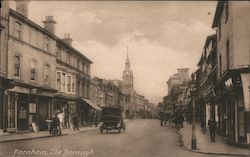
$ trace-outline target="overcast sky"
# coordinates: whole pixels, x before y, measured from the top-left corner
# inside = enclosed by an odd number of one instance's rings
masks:
[[[56,36],[63,37],[64,33],[70,33],[73,40],[73,46],[93,61],[91,68],[91,77],[96,76],[108,79],[122,79],[122,73],[125,67],[126,53],[126,46],[128,46],[131,64],[134,74],[134,80],[135,90],[140,94],[144,95],[152,102],[157,103],[161,101],[163,96],[167,95],[167,86],[166,82],[170,76],[176,73],[177,68],[190,68],[190,73],[196,69],[196,65],[201,54],[204,43],[207,36],[216,32],[211,27],[216,5],[215,1],[206,2],[204,1],[198,2],[162,1],[148,2],[150,1],[125,1],[115,2],[101,1],[97,2],[89,1],[29,1],[29,19],[42,26],[41,21],[45,20],[45,16],[52,15],[57,22],[56,27]],[[16,4],[10,4],[14,8]]]

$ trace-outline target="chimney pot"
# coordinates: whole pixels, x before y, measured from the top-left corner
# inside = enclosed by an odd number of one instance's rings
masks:
[[[44,25],[44,29],[45,29],[50,32],[54,34],[55,34],[55,26],[56,22],[53,18],[53,16],[46,16],[45,19],[45,21],[43,21]]]
[[[16,0],[16,11],[27,18],[28,16],[28,0]]]
[[[64,34],[64,38],[62,40],[67,44],[70,46],[72,46],[72,40],[73,42],[72,37],[71,39],[69,32],[68,34]]]

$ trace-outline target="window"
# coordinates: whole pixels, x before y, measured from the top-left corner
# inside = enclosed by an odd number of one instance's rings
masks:
[[[78,58],[77,61],[77,69],[80,69],[80,62]]]
[[[220,54],[219,59],[219,67],[220,77],[222,73],[222,56]]]
[[[65,91],[66,86],[66,80],[65,82],[66,78],[66,74],[64,73],[62,73],[62,90],[60,91],[65,92],[66,90]]]
[[[219,21],[218,25],[218,29],[219,41],[221,37],[221,22]]]
[[[67,92],[70,93],[71,93],[71,76],[67,76]]]
[[[36,104],[34,103],[29,103],[29,113],[36,113]]]
[[[49,65],[44,65],[44,82],[45,84],[49,84],[49,71],[50,73],[49,69]]]
[[[229,53],[229,40],[227,40],[226,47],[226,55],[227,59],[226,57],[227,61],[227,69],[229,69],[230,64],[229,60],[230,62],[229,58],[230,60],[229,56],[230,58]]]
[[[88,63],[87,68],[87,74],[90,75],[90,65]]]
[[[72,76],[72,83],[71,81],[72,85],[72,93],[75,93],[76,83],[76,77],[74,76]]]
[[[82,70],[85,74],[85,64],[86,63],[82,62]]]
[[[59,59],[60,61],[61,57],[61,47],[58,46],[57,49],[56,55],[57,59]]]
[[[14,76],[19,77],[20,77],[20,57],[19,56],[15,56],[14,61],[15,59],[14,63],[15,61],[14,70]]]
[[[30,73],[30,78],[31,80],[35,80],[36,78],[36,61],[31,61],[30,70],[31,70]]]
[[[70,53],[68,52],[66,52],[66,63],[69,64],[70,64]]]
[[[229,15],[229,8],[228,3],[230,2],[227,1],[224,3],[225,7],[225,23],[227,23]]]
[[[59,91],[61,91],[61,82],[62,84],[61,79],[61,72],[57,72],[56,77],[56,89]]]
[[[49,51],[49,40],[46,36],[44,39],[44,49],[45,51]]]
[[[19,39],[21,39],[21,24],[19,22],[15,22],[16,32],[15,33],[15,37]]]

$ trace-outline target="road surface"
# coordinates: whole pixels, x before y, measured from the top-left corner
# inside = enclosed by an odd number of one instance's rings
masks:
[[[161,127],[159,120],[138,119],[126,123],[126,129],[125,133],[118,134],[117,132],[106,133],[105,131],[102,135],[98,129],[86,132],[80,132],[76,134],[54,137],[41,138],[28,140],[0,143],[0,157],[36,157],[40,156],[57,157],[61,156],[64,157],[210,157],[214,155],[199,154],[190,152],[182,147],[181,141],[176,129],[170,126]]]

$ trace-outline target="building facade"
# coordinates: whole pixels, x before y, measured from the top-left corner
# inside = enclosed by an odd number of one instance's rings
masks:
[[[216,11],[212,27],[216,28],[217,44],[218,79],[216,87],[217,88],[216,95],[220,98],[219,103],[220,126],[221,134],[227,136],[228,141],[234,143],[250,143],[250,105],[249,98],[250,72],[249,68],[250,62],[250,29],[249,31],[250,19],[249,17],[250,13],[250,3],[247,1],[243,2],[229,1],[219,1],[217,5]]]
[[[55,26],[56,22],[52,16],[47,16],[44,22],[44,28],[31,21],[28,17],[28,1],[16,1],[16,11],[8,8],[8,1],[4,1],[4,9],[1,9],[1,34],[1,60],[0,67],[1,72],[0,79],[0,94],[1,108],[0,125],[3,130],[8,132],[34,129],[31,124],[35,123],[38,130],[46,130],[48,127],[45,121],[53,116],[53,114],[60,112],[64,114],[65,126],[70,126],[70,120],[72,123],[72,115],[76,113],[79,117],[79,122],[83,122],[83,115],[86,115],[83,111],[90,107],[84,107],[85,102],[84,99],[89,99],[90,73],[90,65],[92,62],[80,52],[71,46],[72,39],[68,35],[61,39],[55,35]]]
[[[198,64],[199,69],[198,70],[197,74],[199,75],[197,81],[196,79],[197,83],[198,90],[197,95],[198,99],[197,101],[199,105],[200,111],[198,116],[201,117],[199,118],[204,117],[206,120],[206,124],[208,124],[208,119],[209,121],[210,117],[214,117],[216,121],[219,121],[218,110],[218,105],[216,101],[215,88],[214,90],[217,80],[217,61],[216,40],[216,35],[214,34],[207,37],[200,60]]]
[[[0,55],[0,129],[1,131],[4,127],[4,122],[3,124],[4,118],[3,114],[4,110],[4,102],[5,88],[8,88],[4,85],[6,85],[7,71],[7,58],[8,32],[8,24],[9,6],[9,1],[2,1],[2,7],[0,11],[0,51],[1,52]]]
[[[40,130],[44,130],[46,127],[45,121],[51,114],[52,103],[55,92],[56,94],[55,83],[55,69],[56,51],[56,37],[51,33],[42,28],[27,18],[28,14],[26,8],[29,2],[25,1],[18,1],[16,5],[17,11],[10,9],[9,12],[8,55],[8,71],[7,76],[9,89],[6,89],[6,96],[4,104],[4,127],[10,131],[25,130],[31,129],[31,123],[35,122]]]

